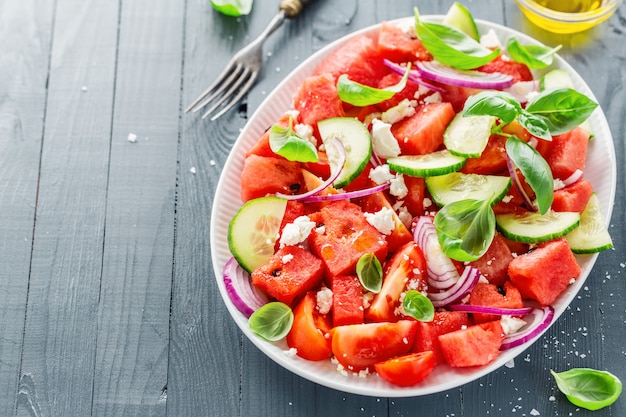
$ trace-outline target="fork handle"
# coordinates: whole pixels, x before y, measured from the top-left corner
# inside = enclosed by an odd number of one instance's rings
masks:
[[[284,11],[287,18],[294,18],[299,15],[302,10],[306,4],[310,3],[313,0],[281,0],[279,7],[279,10]]]

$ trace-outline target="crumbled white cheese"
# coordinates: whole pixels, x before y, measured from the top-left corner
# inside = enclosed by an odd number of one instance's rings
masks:
[[[310,220],[309,216],[300,216],[291,223],[286,224],[283,229],[280,239],[280,247],[297,245],[307,239],[312,230],[316,227],[316,223]]]
[[[513,195],[505,195],[507,196],[503,197],[501,201],[505,203],[509,203],[514,197]]]
[[[510,369],[514,368],[515,366],[514,359],[513,359],[509,360],[509,361],[505,363],[505,367],[509,368]]]
[[[500,321],[504,334],[507,335],[512,334],[516,332],[526,325],[525,321],[519,318],[508,315],[503,315]]]
[[[561,189],[565,187],[565,186],[564,182],[560,179],[556,178],[554,178],[554,189],[555,191]]]
[[[401,199],[408,195],[408,189],[404,181],[404,178],[402,174],[396,174],[396,176],[390,180],[391,185],[390,190],[390,194]]]
[[[433,205],[432,200],[429,198],[424,198],[423,201],[423,206],[426,210],[427,209]]]
[[[439,92],[435,92],[435,93],[429,95],[423,98],[425,99],[421,100],[426,104],[435,103],[441,103],[443,100],[441,95]]]
[[[363,294],[363,306],[366,310],[371,305],[371,301],[372,301],[375,295],[371,292],[367,292]]]
[[[367,221],[373,226],[381,233],[385,235],[391,234],[395,228],[395,224],[393,215],[394,213],[392,209],[386,207],[382,207],[378,212],[374,213],[364,212]]]
[[[137,135],[133,133],[129,133],[128,136],[127,140],[132,143],[135,143],[137,140]]]
[[[480,44],[485,47],[488,48],[492,49],[498,48],[502,48],[499,38],[494,29],[489,29],[485,34],[481,35],[480,40]]]
[[[389,165],[385,164],[382,164],[370,170],[369,174],[369,178],[375,183],[379,185],[386,183],[392,180],[394,176],[390,171]]]
[[[406,207],[402,206],[398,208],[397,212],[398,216],[402,222],[407,228],[409,230],[413,219],[413,217]]]
[[[297,124],[294,126],[294,130],[297,135],[307,140],[317,147],[317,140],[314,135],[313,128],[311,125],[305,124]]]
[[[393,124],[407,117],[413,116],[415,113],[415,108],[411,105],[411,101],[404,99],[399,103],[395,106],[385,111],[381,116],[381,120],[386,123]]]
[[[288,263],[295,258],[293,254],[287,254],[283,256],[282,255],[281,261],[283,264],[287,264]]]
[[[322,314],[328,314],[332,307],[333,298],[333,294],[332,290],[326,287],[322,287],[316,294],[317,310]]]
[[[533,408],[530,412],[529,414],[533,416],[539,416],[540,414],[541,413],[537,410]]]
[[[385,159],[399,156],[401,150],[397,140],[393,135],[391,131],[391,124],[383,122],[378,119],[373,119],[371,132],[372,136],[372,145],[374,153],[380,157]]]
[[[192,166],[189,171],[191,172],[189,173],[196,174],[197,170],[195,169],[197,168]]]
[[[297,349],[292,347],[292,348],[289,349],[282,352],[286,355],[285,356],[292,358],[295,358],[297,354]]]

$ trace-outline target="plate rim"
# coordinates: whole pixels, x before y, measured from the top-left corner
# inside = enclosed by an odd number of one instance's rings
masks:
[[[288,355],[285,347],[267,342],[253,335],[247,326],[247,320],[234,306],[229,299],[222,278],[222,268],[226,260],[217,251],[218,245],[223,245],[226,239],[219,240],[218,231],[224,231],[223,222],[225,218],[220,211],[220,197],[234,184],[227,184],[227,173],[231,172],[236,159],[242,157],[237,152],[248,135],[258,138],[264,131],[259,120],[266,114],[266,118],[277,120],[288,108],[267,109],[270,103],[277,100],[278,94],[284,94],[285,87],[307,69],[318,63],[326,56],[352,38],[378,30],[383,22],[379,22],[349,33],[319,49],[298,65],[283,79],[261,103],[248,120],[234,143],[223,167],[216,189],[211,210],[210,235],[210,247],[213,269],[221,297],[228,310],[231,317],[245,336],[266,356],[287,370],[312,382],[343,392],[368,396],[383,397],[413,397],[443,392],[469,383],[498,369],[536,343],[542,335],[552,327],[580,291],[593,269],[599,254],[576,256],[585,272],[558,298],[568,300],[556,307],[554,321],[543,331],[524,345],[502,352],[491,364],[469,370],[446,369],[461,377],[462,381],[453,380],[435,385],[422,383],[412,387],[396,387],[377,378],[374,385],[363,381],[371,378],[344,377],[337,372],[334,365],[328,360],[317,373],[309,369],[311,362],[301,358]],[[606,225],[610,224],[616,191],[617,171],[614,141],[605,114],[599,105],[591,117],[592,127],[601,127],[610,162],[609,167],[610,183],[608,187],[609,192],[602,206],[602,210]],[[537,40],[523,33],[500,24],[480,19],[475,19],[481,33],[491,29],[506,33],[528,43],[540,43]],[[578,87],[582,87],[584,93],[597,102],[596,97],[583,79],[567,61],[556,55],[557,67],[566,69]],[[385,21],[394,24],[409,24],[414,17],[409,16]],[[430,21],[441,21],[444,15],[425,15],[421,18]],[[326,368],[340,377],[331,377],[320,372]],[[239,198],[239,188],[235,187]]]

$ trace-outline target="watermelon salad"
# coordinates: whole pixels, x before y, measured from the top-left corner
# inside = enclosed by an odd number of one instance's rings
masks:
[[[516,39],[498,39],[492,32],[480,34],[468,10],[455,3],[441,23],[423,21],[416,9],[415,24],[405,27],[383,21],[375,35],[355,36],[326,57],[295,91],[293,105],[246,153],[240,179],[242,205],[230,222],[227,240],[232,256],[223,269],[224,285],[234,306],[248,318],[251,331],[269,343],[284,340],[294,354],[309,361],[331,361],[341,373],[374,374],[395,386],[413,386],[427,379],[434,367],[473,368],[491,364],[501,352],[533,340],[549,326],[555,315],[552,304],[582,273],[575,254],[593,254],[613,247],[592,184],[584,177],[586,153],[593,134],[585,120],[598,105],[574,89],[566,71],[551,68],[551,61],[558,48],[522,44]]]

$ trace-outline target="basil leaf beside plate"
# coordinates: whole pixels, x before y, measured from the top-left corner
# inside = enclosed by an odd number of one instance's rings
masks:
[[[249,14],[252,8],[253,0],[211,0],[211,4],[214,9],[219,12],[226,15],[235,17]]]

